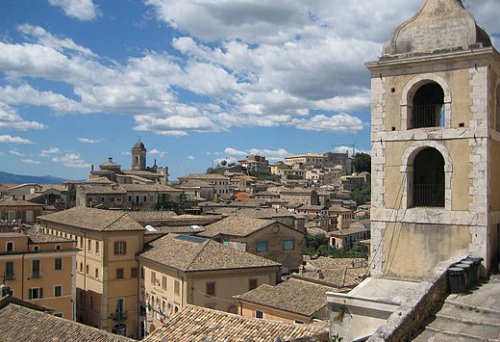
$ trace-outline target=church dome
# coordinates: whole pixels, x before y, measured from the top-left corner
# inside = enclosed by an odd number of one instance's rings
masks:
[[[145,147],[143,143],[140,140],[138,141],[134,144],[133,149],[145,149]]]
[[[121,169],[121,165],[113,162],[111,157],[109,157],[107,162],[100,164],[99,166],[101,170],[119,170]]]
[[[487,33],[477,25],[474,18],[464,7],[460,0],[426,0],[423,6],[416,15],[396,28],[390,41],[384,47],[383,55],[416,54],[414,53],[426,54],[440,51],[477,48],[492,46],[491,41]]]

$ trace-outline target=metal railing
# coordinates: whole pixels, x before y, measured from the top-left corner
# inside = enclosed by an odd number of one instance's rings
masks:
[[[415,207],[444,207],[444,184],[415,184],[414,187],[413,199],[413,203]]]
[[[435,127],[440,126],[442,104],[432,104],[430,105],[417,105],[413,106],[412,111],[412,128]]]
[[[110,314],[110,318],[113,320],[118,321],[128,320],[127,319],[128,316],[126,311],[115,311],[115,312]]]

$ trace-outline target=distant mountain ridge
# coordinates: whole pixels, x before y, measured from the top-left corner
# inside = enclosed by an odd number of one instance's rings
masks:
[[[0,184],[23,184],[27,183],[48,184],[61,184],[67,180],[62,178],[51,176],[40,176],[18,175],[0,171]]]

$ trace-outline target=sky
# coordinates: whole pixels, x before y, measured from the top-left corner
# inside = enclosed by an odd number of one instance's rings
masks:
[[[31,175],[51,175],[69,179],[86,179],[92,164],[97,167],[111,157],[126,170],[131,166],[130,149],[139,138],[148,150],[148,166],[156,159],[159,166],[169,166],[170,181],[188,173],[199,173],[223,160],[234,162],[250,154],[264,155],[273,163],[291,154],[351,150],[370,151],[370,78],[363,63],[377,59],[395,27],[415,14],[422,4],[421,0],[89,0],[0,0],[0,171]],[[500,0],[467,0],[463,5],[474,14],[479,25],[486,29],[498,50],[500,46]]]

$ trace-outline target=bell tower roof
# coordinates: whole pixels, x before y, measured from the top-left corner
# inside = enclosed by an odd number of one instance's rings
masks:
[[[474,18],[464,7],[461,0],[426,0],[424,4],[417,14],[412,18],[403,23],[396,28],[390,41],[384,46],[383,55],[388,58],[392,55],[411,54],[431,54],[441,51],[445,51],[485,47],[492,46],[490,38],[486,32],[477,25]]]

